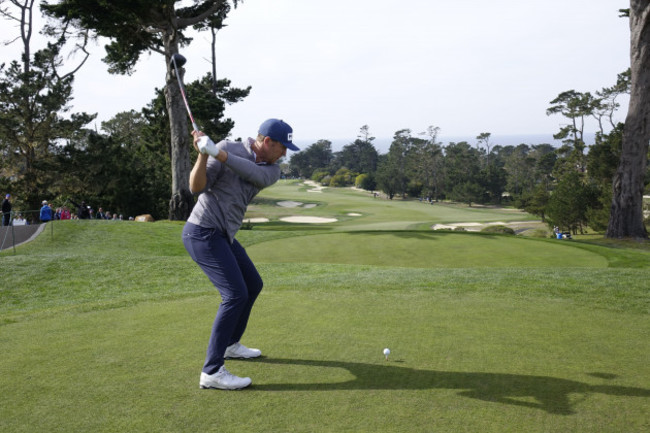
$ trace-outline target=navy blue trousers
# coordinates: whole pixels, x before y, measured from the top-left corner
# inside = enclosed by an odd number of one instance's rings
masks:
[[[212,329],[203,370],[206,374],[214,374],[224,363],[224,356],[226,348],[230,345],[240,341],[245,331],[251,311],[256,299],[263,287],[263,282],[257,270],[244,249],[237,240],[230,243],[226,234],[216,229],[201,227],[188,222],[184,227],[182,236],[185,247],[191,257],[200,267],[220,293],[222,301],[219,305]]]

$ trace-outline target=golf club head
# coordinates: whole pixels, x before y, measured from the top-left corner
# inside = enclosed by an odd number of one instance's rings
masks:
[[[187,62],[186,58],[182,55],[178,53],[176,53],[172,55],[171,60],[173,64],[177,67],[181,67]]]

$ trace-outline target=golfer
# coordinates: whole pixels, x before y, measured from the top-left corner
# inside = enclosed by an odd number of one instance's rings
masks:
[[[244,249],[234,237],[242,223],[247,206],[260,190],[275,183],[280,178],[280,169],[276,162],[290,149],[296,152],[300,149],[292,143],[292,128],[282,120],[270,119],[261,124],[256,140],[249,138],[247,142],[221,141],[216,145],[201,132],[194,132],[194,145],[199,154],[190,175],[190,188],[193,193],[199,193],[198,200],[183,230],[183,242],[189,254],[219,291],[221,299],[213,325],[205,361],[200,378],[200,388],[240,389],[251,385],[251,379],[247,377],[242,378],[229,373],[224,366],[225,358],[253,358],[261,356],[261,350],[244,347],[240,342],[245,331],[252,307],[263,286],[261,277]]]

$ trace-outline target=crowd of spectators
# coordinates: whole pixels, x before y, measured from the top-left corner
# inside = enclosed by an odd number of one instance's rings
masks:
[[[52,206],[47,200],[43,200],[38,214],[38,218],[33,218],[31,223],[44,223],[55,220],[64,220],[93,219],[119,221],[123,220],[123,215],[106,211],[100,206],[95,213],[92,207],[88,205],[83,200],[79,203],[69,200],[76,208],[76,212],[72,212],[68,206],[64,205],[55,209]],[[17,212],[12,212],[11,194],[6,194],[2,204],[2,217],[0,221],[2,226],[7,226],[12,225],[17,226],[30,224],[30,221],[24,218],[22,214]],[[131,216],[128,220],[134,220]]]

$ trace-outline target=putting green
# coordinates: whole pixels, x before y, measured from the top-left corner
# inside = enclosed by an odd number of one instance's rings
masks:
[[[246,248],[254,261],[273,263],[329,263],[416,267],[420,268],[459,267],[542,267],[547,268],[588,267],[608,267],[608,260],[599,254],[575,247],[568,241],[541,241],[516,237],[438,233],[406,232],[348,232],[310,235],[264,241]]]

